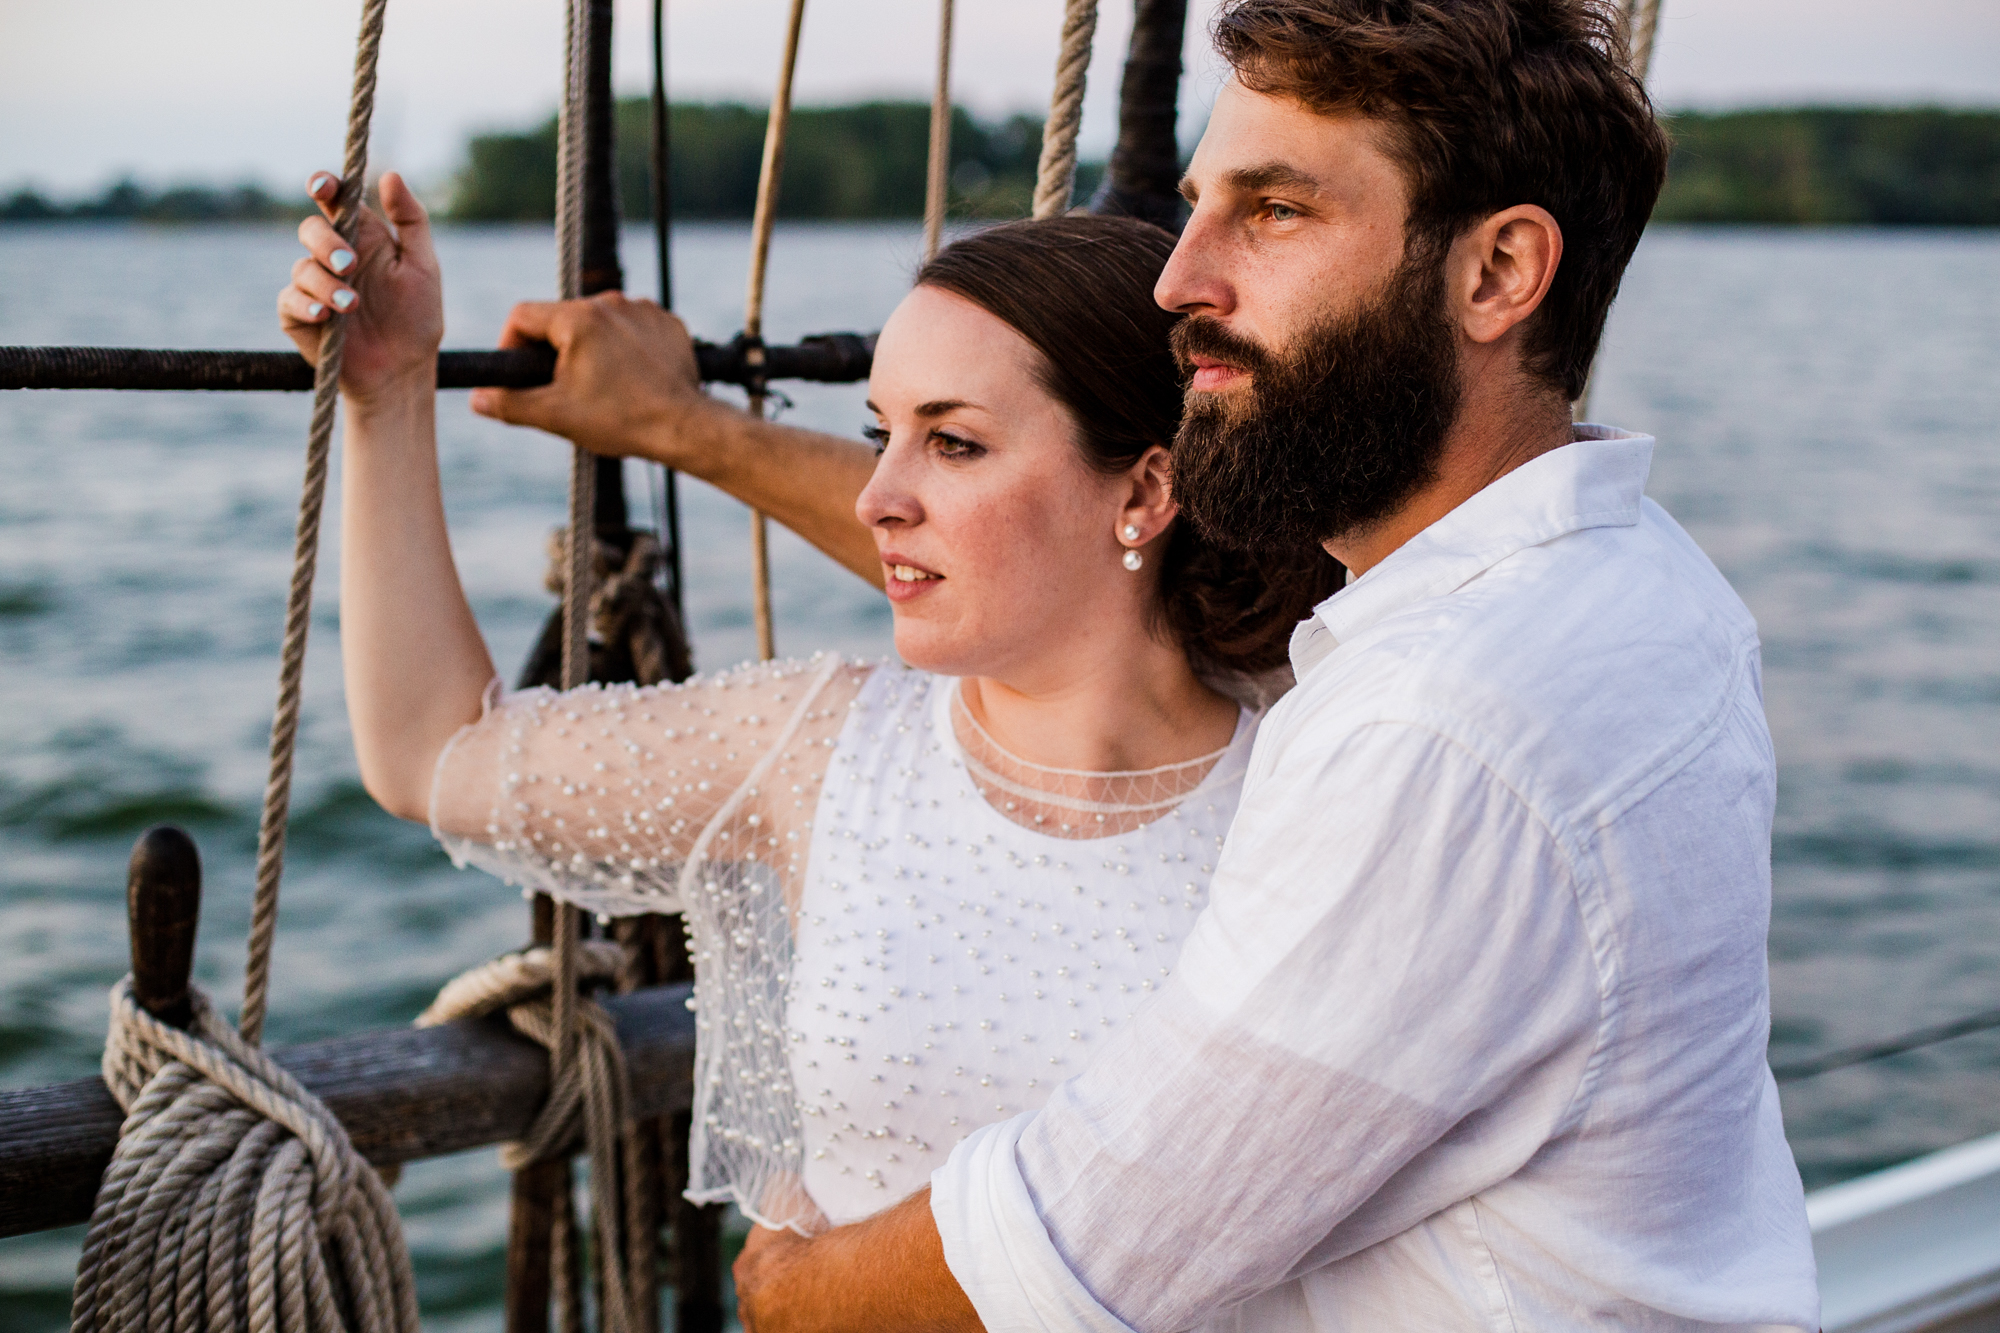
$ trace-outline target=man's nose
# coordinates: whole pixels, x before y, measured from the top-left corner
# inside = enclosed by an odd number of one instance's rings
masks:
[[[1159,306],[1174,313],[1226,316],[1234,309],[1234,293],[1226,273],[1226,234],[1216,218],[1195,207],[1155,287],[1154,297]]]

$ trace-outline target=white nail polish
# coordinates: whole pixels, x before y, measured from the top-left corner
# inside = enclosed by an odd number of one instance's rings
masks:
[[[324,173],[315,173],[308,181],[307,188],[309,195],[316,196],[332,179]]]
[[[339,249],[332,253],[329,261],[331,269],[337,273],[343,273],[354,263],[355,255],[347,249]]]
[[[309,318],[318,318],[323,312],[325,308],[323,304],[317,302],[309,303],[308,312]]]
[[[341,290],[334,293],[331,299],[334,306],[339,310],[344,311],[348,309],[354,304],[356,297],[352,291]]]

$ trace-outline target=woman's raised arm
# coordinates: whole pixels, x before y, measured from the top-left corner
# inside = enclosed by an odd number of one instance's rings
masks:
[[[278,302],[282,326],[309,360],[316,359],[326,321],[336,309],[346,321],[342,382],[345,415],[341,560],[341,631],[347,700],[361,775],[368,792],[388,811],[406,819],[425,820],[436,759],[457,730],[480,716],[481,698],[495,671],[462,589],[450,550],[441,499],[435,436],[435,364],[443,329],[441,283],[426,212],[400,176],[389,172],[380,182],[383,217],[366,211],[351,249],[322,216],[308,219],[299,230],[310,256],[299,261]],[[326,211],[339,182],[323,172],[307,188]]]

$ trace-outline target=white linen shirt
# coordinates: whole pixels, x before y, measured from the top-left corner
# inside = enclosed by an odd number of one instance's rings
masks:
[[[1802,1192],[1767,1063],[1769,850],[1775,783],[1753,619],[1712,564],[1664,510],[1642,496],[1653,439],[1581,426],[1576,439],[1496,480],[1319,607],[1291,643],[1298,684],[1265,721],[1210,894],[1169,984],[1039,1110],[979,1130],[933,1174],[932,1208],[948,1263],[990,1333],[1354,1330],[1816,1329],[1819,1304]]]

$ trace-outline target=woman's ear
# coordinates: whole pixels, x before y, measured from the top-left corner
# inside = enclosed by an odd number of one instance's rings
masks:
[[[1143,547],[1162,534],[1178,514],[1178,507],[1172,495],[1171,478],[1171,455],[1165,447],[1156,445],[1149,448],[1127,471],[1129,489],[1118,520],[1118,541],[1128,547]]]

